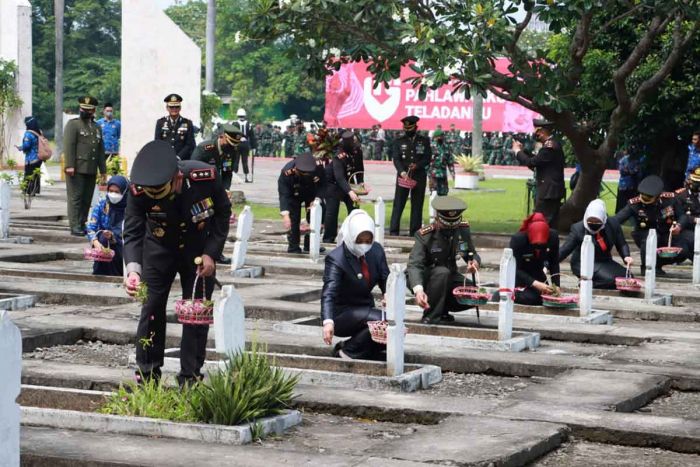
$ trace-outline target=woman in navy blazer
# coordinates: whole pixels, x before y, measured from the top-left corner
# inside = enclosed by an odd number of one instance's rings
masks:
[[[373,342],[366,322],[383,319],[381,311],[376,308],[372,291],[377,284],[382,292],[386,293],[386,283],[389,273],[385,252],[380,244],[373,242],[374,232],[374,220],[363,210],[355,210],[346,219],[341,228],[340,237],[343,241],[326,256],[321,306],[321,315],[323,322],[323,337],[326,344],[331,344],[333,335],[350,338],[334,346],[334,356],[352,359],[379,359],[386,346]]]

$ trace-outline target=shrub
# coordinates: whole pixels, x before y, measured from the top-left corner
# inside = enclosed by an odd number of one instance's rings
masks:
[[[112,395],[104,407],[99,410],[100,413],[128,416],[134,416],[165,419],[173,421],[186,422],[198,421],[197,420],[188,401],[187,393],[191,391],[187,386],[181,391],[160,384],[153,379],[148,379],[141,386],[135,382],[129,382],[126,386],[121,385],[118,391]]]
[[[461,167],[464,172],[475,173],[483,173],[483,161],[481,156],[476,156],[458,155],[455,159],[456,163]]]

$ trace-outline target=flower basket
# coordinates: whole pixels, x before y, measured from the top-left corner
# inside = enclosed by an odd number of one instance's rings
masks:
[[[234,213],[232,213],[230,219],[229,218],[229,223],[231,226],[236,225],[237,221],[237,215]]]
[[[578,306],[578,302],[579,298],[577,294],[570,294],[568,295],[542,295],[543,306],[553,308],[574,308]]]
[[[681,252],[683,248],[677,247],[668,246],[666,247],[657,248],[657,254],[660,258],[671,259],[676,258]]]
[[[84,248],[84,259],[95,262],[111,262],[115,255],[115,251],[111,249],[107,248]]]
[[[377,343],[382,344],[387,344],[387,332],[388,322],[385,316],[385,310],[382,306],[382,319],[377,321],[368,321],[367,325],[369,329],[372,340]],[[407,330],[404,326],[404,335],[407,334]]]
[[[210,301],[203,299],[181,299],[176,301],[175,306],[175,311],[179,322],[183,324],[202,325],[209,325],[213,324],[213,305]],[[197,283],[201,276],[197,274],[194,282],[192,296],[194,297]],[[202,288],[203,296],[205,296],[205,278],[201,277],[202,281]]]
[[[306,220],[307,219],[303,219],[300,223],[300,234],[303,235],[309,234],[311,230],[310,225]]]
[[[465,277],[463,286],[460,286],[453,289],[453,294],[455,298],[460,305],[476,306],[485,305],[490,298],[490,294],[483,288],[479,286],[478,271],[476,274],[477,285],[473,286],[467,286],[466,283],[467,279]]]
[[[417,181],[409,177],[407,178],[399,177],[398,176],[397,181],[398,186],[404,188],[408,189],[412,189],[416,187],[417,185]]]
[[[620,291],[627,292],[640,292],[643,286],[643,282],[642,280],[631,277],[628,263],[625,277],[616,277],[615,280],[616,289]]]
[[[350,188],[354,192],[359,196],[364,196],[368,194],[371,190],[368,184],[364,183],[365,182],[359,183],[357,181],[357,175],[365,172],[356,172],[350,176],[349,181]]]

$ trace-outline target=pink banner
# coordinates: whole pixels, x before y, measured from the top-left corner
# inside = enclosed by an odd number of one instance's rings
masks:
[[[473,123],[473,103],[461,92],[452,95],[452,88],[447,85],[435,90],[429,90],[425,99],[421,101],[418,96],[418,90],[404,80],[416,75],[407,65],[402,69],[401,78],[391,82],[388,89],[381,85],[372,89],[372,76],[367,70],[367,64],[361,63],[344,64],[340,70],[326,79],[326,103],[324,119],[330,127],[355,128],[369,128],[375,124],[381,124],[384,129],[399,129],[403,126],[400,121],[404,116],[413,115],[420,117],[419,130],[434,130],[439,123],[445,131],[452,123],[460,130],[471,131]],[[532,119],[537,118],[538,114],[515,103],[503,100],[489,93],[483,104],[483,130],[491,132],[533,132]],[[497,62],[497,69],[506,71],[508,61],[502,59]]]

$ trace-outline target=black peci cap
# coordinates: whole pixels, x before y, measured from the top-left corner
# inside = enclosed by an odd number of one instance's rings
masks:
[[[133,164],[130,177],[133,184],[148,187],[155,187],[163,185],[173,178],[178,169],[178,159],[176,153],[169,143],[160,140],[156,140],[148,143],[139,151]]]
[[[306,152],[296,157],[295,162],[295,166],[299,171],[306,172],[311,172],[315,171],[316,167],[316,160],[310,152]]]
[[[533,119],[533,126],[536,128],[551,128],[555,125],[551,122],[545,119]]]
[[[419,117],[415,116],[407,116],[402,119],[401,120],[402,124],[403,122],[405,126],[407,124],[409,125],[413,125],[417,124],[420,119]]]
[[[640,183],[638,187],[639,193],[645,195],[653,197],[659,196],[663,192],[664,184],[663,180],[659,176],[655,175],[650,175],[643,179]]]
[[[167,106],[170,107],[181,107],[181,104],[183,100],[183,98],[179,95],[175,93],[172,93],[165,97],[164,102],[166,102]]]

